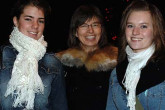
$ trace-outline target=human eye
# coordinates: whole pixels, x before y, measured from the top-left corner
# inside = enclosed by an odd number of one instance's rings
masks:
[[[93,22],[92,27],[99,27],[99,23],[94,23]]]
[[[100,28],[101,26],[101,24],[99,23],[93,23],[92,26],[94,28]]]
[[[26,21],[32,21],[31,18],[25,18]]]
[[[40,21],[39,19],[39,23],[45,23],[45,20],[41,19]]]
[[[134,26],[131,24],[127,24],[126,28],[127,27],[128,28],[132,28]]]
[[[80,27],[80,28],[85,30],[88,29],[88,24],[82,24]]]
[[[88,27],[88,25],[86,24],[84,24],[79,27]]]
[[[142,25],[141,28],[144,29],[142,28],[147,28],[147,26],[146,25]]]

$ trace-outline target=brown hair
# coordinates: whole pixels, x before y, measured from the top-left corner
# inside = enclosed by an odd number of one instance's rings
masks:
[[[99,46],[100,47],[101,47],[107,44],[107,37],[103,21],[104,20],[100,10],[99,9],[99,8],[93,5],[87,4],[89,5],[82,5],[77,8],[73,14],[73,15],[71,19],[70,28],[68,42],[68,46],[71,47],[79,46],[80,41],[79,41],[75,35],[76,35],[77,28],[86,22],[86,21],[91,19],[95,17],[98,18],[102,26],[101,25],[102,31],[101,38],[98,44]]]
[[[128,18],[131,13],[135,11],[148,11],[150,12],[153,25],[153,30],[154,30],[153,34],[154,36],[155,50],[154,54],[153,54],[150,59],[154,60],[159,57],[160,58],[162,54],[165,50],[165,44],[164,39],[165,35],[164,31],[165,27],[163,26],[165,26],[163,17],[160,11],[155,5],[148,2],[144,0],[133,0],[126,8],[123,12],[120,26],[121,30],[120,33],[119,48],[118,61],[119,63],[123,61],[125,59],[126,55],[125,49],[128,44],[127,43],[126,39],[125,30]]]
[[[19,19],[21,14],[23,13],[25,7],[31,5],[43,10],[45,18],[45,19],[49,19],[47,18],[49,17],[51,12],[51,8],[49,4],[46,0],[17,0],[17,1],[14,5],[11,12],[11,16],[13,19],[14,16],[18,17],[16,18]],[[47,20],[46,21],[47,23]]]

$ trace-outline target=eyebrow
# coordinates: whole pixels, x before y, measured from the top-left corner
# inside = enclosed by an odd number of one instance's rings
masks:
[[[101,23],[98,21],[96,21],[91,24],[97,23]],[[85,23],[83,24],[87,24],[89,23]]]
[[[34,18],[35,17],[28,15],[23,16],[26,17]],[[40,17],[39,19],[46,19],[44,17]]]
[[[126,24],[135,24],[131,22],[130,22],[126,22]],[[150,24],[146,22],[141,22],[143,23],[139,23],[142,24]]]

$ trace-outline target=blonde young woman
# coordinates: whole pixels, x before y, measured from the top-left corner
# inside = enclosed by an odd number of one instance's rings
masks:
[[[121,22],[121,41],[119,42],[121,47],[119,53],[118,64],[111,74],[109,85],[109,90],[107,103],[106,110],[140,110],[135,108],[141,106],[142,106],[144,110],[164,110],[165,108],[165,68],[165,42],[164,26],[165,26],[163,17],[160,11],[155,5],[148,2],[144,0],[133,0],[127,7],[124,11]]]

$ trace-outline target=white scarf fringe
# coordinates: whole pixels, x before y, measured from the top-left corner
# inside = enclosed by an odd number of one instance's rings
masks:
[[[126,89],[126,94],[128,94],[127,99],[128,101],[127,106],[130,107],[130,110],[135,110],[136,98],[136,89],[138,82],[139,81],[142,68],[145,66],[149,58],[151,57],[155,50],[155,46],[153,43],[149,48],[143,51],[136,53],[134,53],[132,49],[128,46],[126,47],[126,51],[128,58],[129,64],[128,64],[124,78],[122,82]]]
[[[46,52],[47,43],[48,42],[44,41],[44,37],[42,34],[42,36],[38,41],[25,35],[20,32],[19,31],[17,27],[14,27],[9,40],[10,42],[13,46],[19,52],[14,63],[13,69],[12,70],[12,74],[11,78],[8,83],[7,88],[5,95],[6,97],[11,94],[14,99],[13,106],[14,107],[22,107],[24,103],[26,109],[33,109],[34,105],[35,93],[43,93],[44,91],[44,86],[42,81],[39,75],[38,74],[38,61],[43,57]]]

